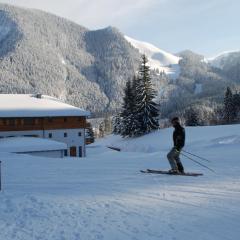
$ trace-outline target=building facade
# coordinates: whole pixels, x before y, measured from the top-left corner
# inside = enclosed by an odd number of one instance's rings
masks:
[[[20,154],[25,154],[42,157],[55,158],[62,158],[64,157],[64,153],[67,149],[67,144],[60,142],[44,138],[30,137],[23,137],[19,136],[21,137],[5,137],[0,139],[0,152],[6,152]]]
[[[86,156],[85,143],[85,130],[87,126],[87,122],[86,119],[89,114],[89,112],[83,110],[64,103],[56,99],[47,96],[23,95],[0,94],[0,138],[7,137],[36,137],[50,139],[57,141],[62,142],[67,144],[67,149],[64,153],[65,156],[80,157]],[[10,101],[9,106],[1,106],[1,100],[8,98]]]

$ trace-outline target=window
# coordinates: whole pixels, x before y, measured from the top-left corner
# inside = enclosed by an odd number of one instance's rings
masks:
[[[67,133],[64,133],[64,137],[67,137]]]
[[[9,125],[11,126],[15,126],[15,120],[13,119],[9,119]]]
[[[51,122],[49,123],[53,122],[53,118],[48,118],[48,122]]]
[[[20,118],[16,119],[16,125],[20,126],[24,124],[23,123],[22,119],[18,119]]]
[[[64,156],[68,156],[68,151],[66,150],[64,150]]]
[[[40,137],[37,135],[22,135],[25,137]]]
[[[80,136],[81,138],[82,134],[81,132],[80,132],[78,132],[78,136]]]
[[[52,133],[50,133],[48,134],[49,138],[52,138]]]
[[[25,118],[24,121],[24,125],[34,125],[35,121],[34,122],[34,118]]]
[[[67,122],[67,118],[64,118],[64,122]]]

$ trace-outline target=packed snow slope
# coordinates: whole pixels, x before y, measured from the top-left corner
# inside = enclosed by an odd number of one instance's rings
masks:
[[[239,223],[240,217],[240,164],[239,160],[240,130],[240,125],[225,126],[185,128],[187,138],[185,150],[209,159],[212,163],[202,162],[215,170],[215,174],[182,157],[185,170],[204,173],[203,177],[192,177],[143,174],[138,171],[147,168],[170,169],[165,156],[172,145],[171,139],[172,129],[163,129],[143,137],[132,139],[122,139],[117,136],[110,136],[89,146],[87,150],[87,158],[81,159],[76,158],[50,159],[5,153],[1,153],[3,190],[0,194],[0,240],[7,240],[58,240],[62,239],[71,240],[135,240],[193,240],[238,240],[240,233]],[[121,152],[110,150],[105,146],[112,146],[122,148]]]
[[[145,54],[148,58],[149,62],[148,63],[152,70],[153,69],[158,69],[160,72],[163,71],[168,75],[173,78],[177,78],[180,73],[180,68],[178,64],[181,58],[158,48],[152,44],[147,42],[136,40],[125,35],[125,39],[134,47],[138,49],[141,54]]]

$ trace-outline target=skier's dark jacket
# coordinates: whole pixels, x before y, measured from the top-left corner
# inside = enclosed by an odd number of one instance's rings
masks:
[[[175,129],[173,133],[173,137],[174,147],[179,151],[184,147],[185,143],[185,129],[179,124],[178,123],[175,127]]]

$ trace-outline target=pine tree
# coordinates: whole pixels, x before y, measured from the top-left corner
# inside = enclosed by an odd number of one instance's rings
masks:
[[[131,106],[130,111],[131,109],[131,115],[129,116],[130,122],[131,120],[130,135],[128,136],[133,137],[138,135],[138,129],[142,128],[141,127],[141,119],[139,119],[138,111],[137,100],[138,93],[137,92],[139,81],[139,80],[135,75],[132,80],[132,99]]]
[[[124,137],[130,137],[134,136],[137,128],[138,124],[136,116],[136,100],[135,89],[136,79],[135,75],[132,81],[132,83],[129,79],[126,83],[126,85],[124,93],[125,94],[124,97],[123,110],[121,114],[122,120],[122,126],[121,135]]]
[[[236,113],[236,119],[238,123],[240,120],[240,93],[238,93],[236,92],[233,96],[233,100],[234,106]]]
[[[232,92],[230,88],[228,87],[225,93],[224,104],[224,117],[225,123],[230,124],[228,123],[233,123],[235,118],[236,118],[236,114],[237,115],[235,106]]]
[[[129,135],[129,125],[128,118],[130,113],[129,108],[130,108],[132,93],[131,86],[131,82],[129,79],[126,83],[126,85],[124,91],[123,105],[122,107],[123,109],[121,113],[122,121],[122,128],[121,135],[124,137]]]
[[[104,123],[102,121],[99,126],[99,137],[102,138],[104,137],[105,133],[104,127]]]
[[[110,134],[112,131],[112,122],[110,117],[108,116],[107,115],[104,119],[104,128],[105,134]]]
[[[122,131],[122,120],[120,114],[117,114],[117,115],[113,117],[112,121],[113,129],[112,133],[118,135],[120,135]]]
[[[196,111],[193,107],[190,107],[190,108],[186,110],[184,115],[185,115],[186,122],[186,126],[195,126],[202,125],[199,123],[198,116],[198,115]]]
[[[88,125],[86,129],[86,135],[85,136],[88,143],[92,143],[96,140],[95,139],[93,128],[91,124],[89,122]]]
[[[158,105],[152,100],[156,97],[156,93],[154,90],[152,86],[150,75],[150,68],[147,64],[148,61],[146,56],[142,54],[142,60],[141,64],[139,68],[138,79],[136,86],[136,111],[137,123],[141,123],[136,132],[134,133],[137,135],[148,133],[151,131],[159,128],[158,118],[159,116],[159,112]]]

